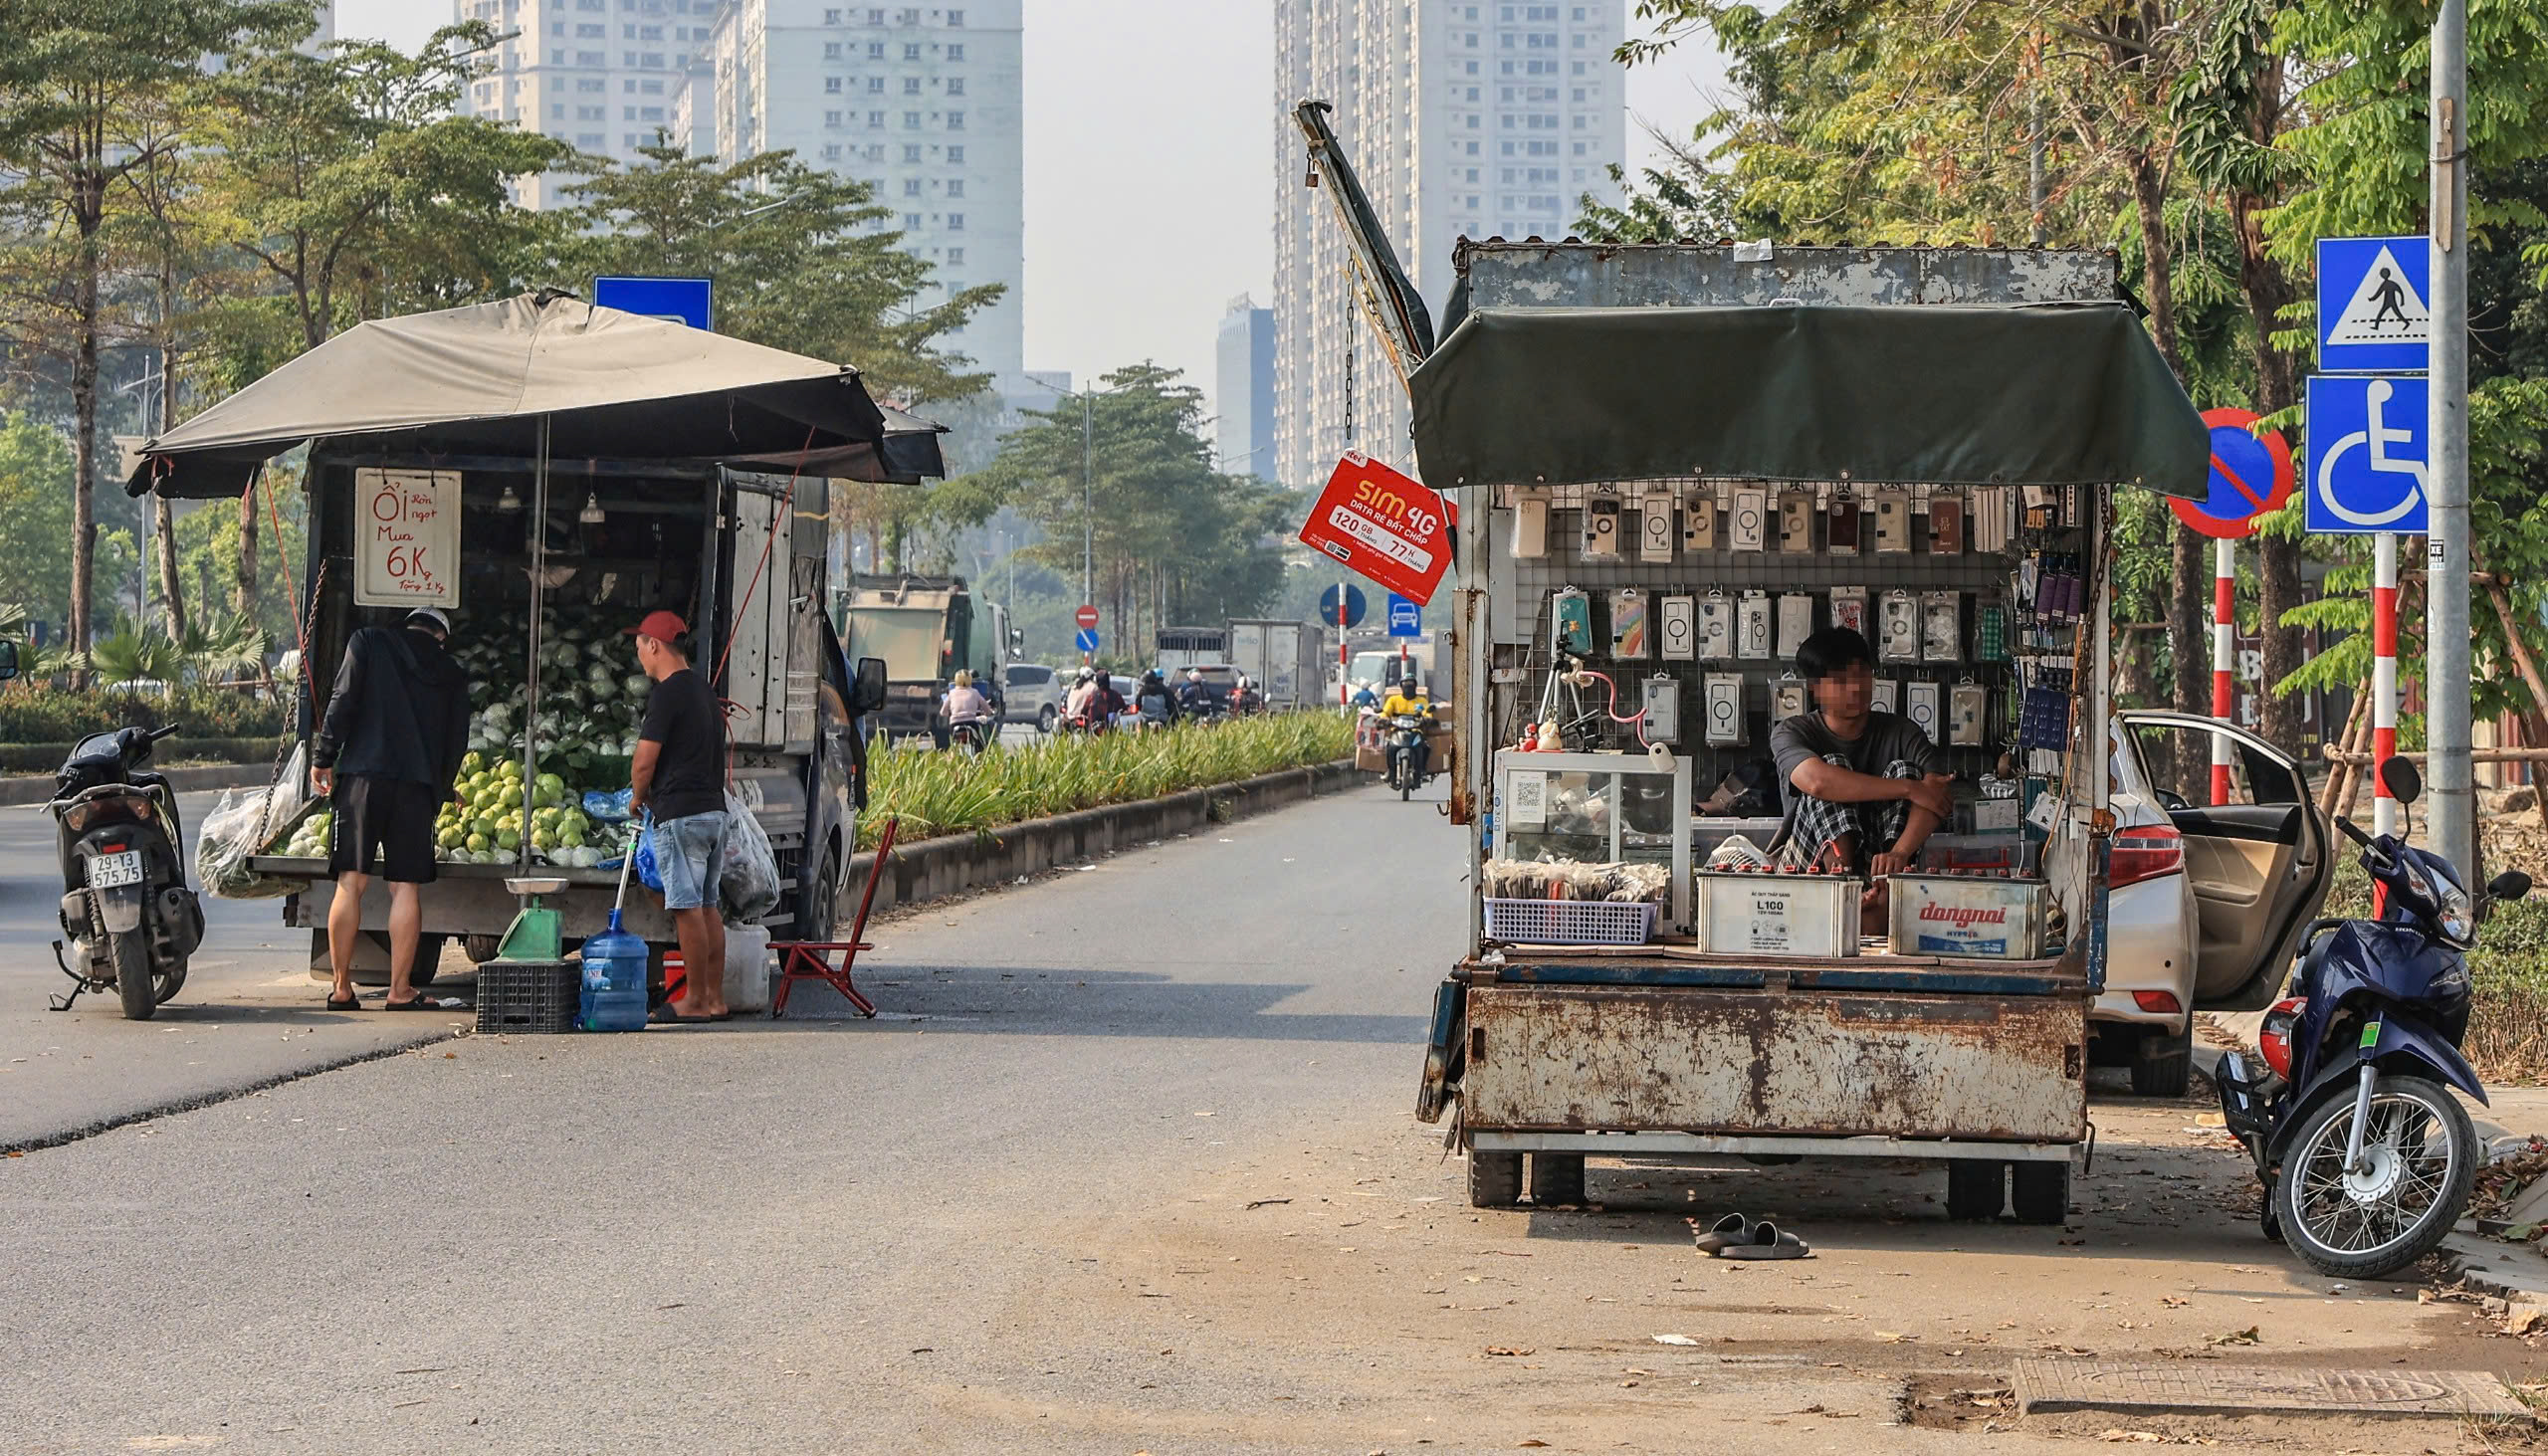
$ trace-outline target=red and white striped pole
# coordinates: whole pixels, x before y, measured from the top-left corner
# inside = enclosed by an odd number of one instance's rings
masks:
[[[2213,649],[2213,714],[2218,721],[2230,725],[2234,714],[2233,676],[2235,559],[2233,541],[2226,538],[2216,540],[2215,618]],[[2211,802],[2218,807],[2231,802],[2231,741],[2226,733],[2212,733]]]
[[[2399,806],[2379,774],[2379,766],[2396,751],[2398,697],[2397,659],[2398,639],[2398,535],[2386,532],[2375,535],[2375,579],[2372,596],[2373,618],[2372,738],[2375,832],[2386,834],[2398,832]]]

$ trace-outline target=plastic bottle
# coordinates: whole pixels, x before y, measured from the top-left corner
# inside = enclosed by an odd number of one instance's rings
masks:
[[[622,930],[620,911],[613,910],[606,933],[585,939],[581,948],[582,971],[578,1025],[586,1031],[639,1031],[647,1025],[647,982],[649,953],[646,941]]]

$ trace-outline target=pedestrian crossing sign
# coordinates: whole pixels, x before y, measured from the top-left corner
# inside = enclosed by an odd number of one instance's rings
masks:
[[[2428,238],[2420,237],[2318,239],[2317,248],[2320,369],[2332,372],[2421,372],[2429,369],[2431,250]]]

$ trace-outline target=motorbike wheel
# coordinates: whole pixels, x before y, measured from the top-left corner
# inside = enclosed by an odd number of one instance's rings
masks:
[[[2359,1174],[2346,1170],[2345,1153],[2357,1099],[2350,1081],[2309,1113],[2288,1145],[2273,1193],[2284,1244],[2322,1275],[2377,1279],[2415,1264],[2446,1237],[2471,1193],[2479,1159],[2474,1130],[2465,1112],[2448,1090],[2421,1077],[2381,1076],[2374,1089],[2364,1144],[2366,1168]]]
[[[187,972],[186,962],[181,959],[162,969],[156,976],[153,993],[155,1002],[163,1004],[174,998],[184,986]]]
[[[153,1017],[158,1001],[150,964],[148,939],[143,932],[136,930],[110,936],[116,987],[122,1013],[126,1019],[145,1020]]]

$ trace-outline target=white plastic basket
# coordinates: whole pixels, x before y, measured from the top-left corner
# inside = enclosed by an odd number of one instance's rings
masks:
[[[1652,902],[1568,901],[1488,899],[1484,902],[1486,938],[1509,943],[1583,945],[1642,945],[1650,939],[1656,907]]]

